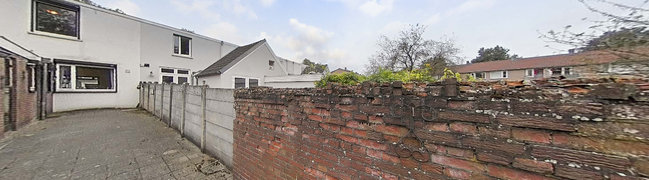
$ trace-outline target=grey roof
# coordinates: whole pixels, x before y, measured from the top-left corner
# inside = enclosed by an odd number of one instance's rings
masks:
[[[240,61],[249,54],[251,53],[261,45],[267,41],[264,39],[254,43],[243,46],[238,47],[205,69],[196,75],[197,77],[213,75],[219,75],[227,70]]]

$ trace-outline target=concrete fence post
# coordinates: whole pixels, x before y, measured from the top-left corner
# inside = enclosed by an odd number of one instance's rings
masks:
[[[202,110],[201,117],[202,122],[201,126],[202,128],[201,141],[201,151],[204,152],[205,152],[206,139],[206,92],[207,86],[201,86],[201,112]]]
[[[157,83],[154,84],[153,93],[152,92],[153,96],[153,106],[152,110],[151,110],[154,116],[156,116],[156,106],[157,108],[156,104],[157,94],[156,96],[157,90]]]
[[[186,112],[186,105],[187,87],[188,87],[187,84],[183,84],[182,89],[182,112],[181,123],[180,127],[181,137],[184,137],[185,122]]]
[[[150,112],[150,96],[151,92],[150,94],[150,88],[151,90],[150,85],[152,83],[147,83],[147,105],[145,109]]]
[[[164,115],[163,111],[164,109],[164,95],[165,83],[162,83],[161,85],[160,102],[161,100],[160,105],[160,111],[159,115],[160,121],[163,121],[164,123]]]
[[[171,127],[172,121],[172,117],[173,101],[173,92],[174,88],[173,87],[175,86],[171,85],[170,85],[169,102],[169,106],[168,123],[168,127]]]

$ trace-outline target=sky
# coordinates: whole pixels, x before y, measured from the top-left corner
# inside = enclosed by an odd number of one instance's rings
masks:
[[[388,0],[94,0],[95,3],[111,8],[118,8],[128,14],[174,27],[188,29],[200,34],[240,45],[246,45],[266,38],[275,53],[281,57],[300,62],[305,58],[318,62],[328,64],[330,69],[346,68],[362,73],[371,56],[379,49],[377,41],[381,35],[396,37],[399,31],[407,28],[409,24],[421,24],[427,27],[424,38],[435,40],[451,38],[461,50],[460,56],[469,61],[477,56],[477,51],[482,47],[502,46],[523,57],[529,57],[562,53],[570,47],[550,43],[538,36],[551,30],[560,30],[567,25],[572,25],[575,29],[586,28],[590,23],[582,19],[596,20],[602,18],[588,10],[576,0]],[[614,0],[636,3],[639,0]]]

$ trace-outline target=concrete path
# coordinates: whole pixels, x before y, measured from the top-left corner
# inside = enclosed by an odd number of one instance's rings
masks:
[[[182,139],[178,133],[144,111],[134,110],[96,110],[65,113],[58,117],[52,118],[34,123],[16,132],[9,133],[4,139],[0,140],[0,179],[232,179],[230,172],[219,162],[201,153],[199,149],[189,141]]]

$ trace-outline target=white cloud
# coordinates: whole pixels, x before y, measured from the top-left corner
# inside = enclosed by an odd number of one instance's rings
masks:
[[[379,15],[382,13],[391,11],[394,3],[394,0],[371,0],[362,4],[359,8],[362,12],[366,14],[374,17]]]
[[[218,39],[220,39],[237,44],[242,44],[247,43],[249,42],[243,42],[245,41],[239,33],[238,28],[234,25],[230,23],[226,22],[218,22],[220,23],[213,24],[208,27],[204,30],[203,29],[202,34]]]
[[[449,10],[446,15],[456,15],[464,13],[473,11],[479,9],[486,9],[490,8],[495,4],[495,0],[468,0],[454,8]]]
[[[213,20],[217,21],[220,19],[220,15],[215,12],[219,10],[232,12],[238,15],[246,15],[252,19],[256,19],[258,18],[255,12],[250,8],[243,4],[242,4],[241,0],[222,0],[218,1],[210,0],[169,0],[179,11],[186,13],[192,13],[197,12],[203,17]]]
[[[214,21],[218,21],[220,19],[220,15],[211,10],[210,9],[211,6],[215,5],[215,2],[210,0],[170,0],[171,3],[179,10],[186,13],[197,12],[203,17]]]
[[[223,3],[225,7],[230,7],[230,8],[234,13],[239,14],[243,14],[247,15],[251,18],[253,19],[257,19],[258,18],[255,12],[251,9],[241,3],[241,0],[224,0]]]
[[[426,19],[423,23],[426,25],[430,25],[438,23],[441,19],[441,17],[440,13],[437,13],[433,15]]]
[[[303,23],[296,19],[292,18],[288,20],[291,28],[289,35],[271,35],[265,32],[260,33],[259,38],[266,38],[273,47],[273,48],[277,50],[278,54],[285,55],[290,59],[299,61],[306,58],[319,62],[333,64],[339,64],[347,57],[347,53],[345,50],[336,48],[327,48],[331,43],[334,33],[324,30],[314,26]]]
[[[130,0],[116,0],[118,1],[113,1],[107,4],[107,7],[116,8],[121,10],[125,13],[131,15],[137,16],[140,10],[140,7],[135,3]]]
[[[276,0],[260,0],[260,2],[261,2],[263,6],[268,7],[272,5],[275,1]]]

